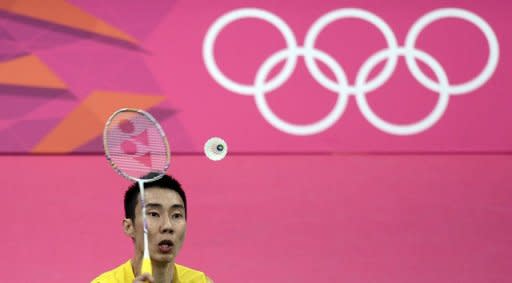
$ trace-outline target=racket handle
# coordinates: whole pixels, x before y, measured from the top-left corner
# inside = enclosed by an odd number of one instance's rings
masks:
[[[150,258],[143,258],[141,270],[141,274],[147,273],[151,275],[152,275],[152,271],[151,260]]]

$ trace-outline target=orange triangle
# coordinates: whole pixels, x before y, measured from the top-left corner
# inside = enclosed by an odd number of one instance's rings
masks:
[[[102,134],[106,122],[112,113],[121,108],[133,108],[146,110],[161,103],[165,98],[165,96],[158,96],[127,93],[96,91],[88,97],[73,111],[65,118],[52,130],[33,148],[32,152],[37,153],[69,153]]]
[[[62,0],[2,0],[0,3],[0,10],[4,10],[8,12],[44,21],[101,35],[137,44],[137,40],[118,29],[108,24],[100,19],[85,12],[79,8]]]
[[[65,89],[67,88],[66,84],[59,79],[39,58],[33,55],[28,55],[26,56],[18,57],[12,60],[6,62],[0,63],[0,84],[13,85],[33,87]]]

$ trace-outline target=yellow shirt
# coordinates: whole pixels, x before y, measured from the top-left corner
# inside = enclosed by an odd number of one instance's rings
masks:
[[[113,269],[102,274],[90,282],[92,283],[132,283],[135,278],[132,268],[130,260],[127,261],[127,262]],[[173,283],[207,283],[205,274],[204,273],[181,265],[175,264],[175,270],[174,274]]]

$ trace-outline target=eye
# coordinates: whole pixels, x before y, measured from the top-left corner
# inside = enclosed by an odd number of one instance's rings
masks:
[[[172,213],[172,218],[175,219],[179,219],[183,218],[183,214],[181,213],[174,213],[173,215]]]
[[[147,213],[149,216],[154,217],[159,217],[160,216],[158,212],[152,211],[151,211]]]

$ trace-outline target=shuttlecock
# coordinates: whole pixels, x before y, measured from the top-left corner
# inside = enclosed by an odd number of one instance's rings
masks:
[[[208,139],[204,145],[204,152],[205,154],[210,160],[217,161],[221,160],[227,155],[228,149],[226,142],[221,138],[217,137],[213,137],[209,139]]]

